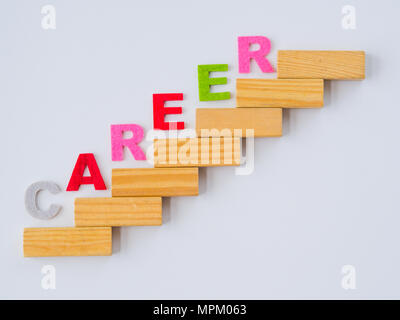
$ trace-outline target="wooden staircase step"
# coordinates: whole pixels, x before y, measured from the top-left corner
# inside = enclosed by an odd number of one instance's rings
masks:
[[[79,228],[68,227],[64,228],[24,228],[23,241],[24,257],[40,257],[63,256],[107,256],[112,254],[112,231],[111,227]]]
[[[277,71],[279,79],[296,79],[294,78],[305,79],[356,80],[365,78],[365,51],[324,51],[302,50],[279,50],[277,60]]]
[[[79,227],[90,226],[141,226],[162,225],[162,197],[125,197],[123,198],[75,198],[75,226]]]
[[[253,130],[254,137],[277,137],[282,136],[282,108],[198,108],[196,111],[196,132],[199,137],[237,136],[242,137],[246,136],[246,130]]]
[[[157,196],[170,197],[173,196],[197,196],[199,191],[198,172],[198,168],[132,168],[128,169],[112,169],[112,197]]]
[[[158,139],[154,141],[154,163],[155,167],[201,167],[224,166],[231,166],[240,165],[241,153],[241,142],[239,137],[224,137],[222,138],[217,137],[213,138],[192,138],[170,139]]]
[[[318,108],[323,106],[323,102],[324,84],[322,79],[237,79],[236,86],[237,90],[236,95],[237,107],[241,108],[243,107],[252,108],[256,107],[269,108]]]

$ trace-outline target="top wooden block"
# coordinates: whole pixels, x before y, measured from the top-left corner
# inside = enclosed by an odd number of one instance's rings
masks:
[[[278,67],[277,65],[278,78],[285,79],[327,79],[348,80],[365,79],[365,51],[321,51],[279,50],[278,52]]]

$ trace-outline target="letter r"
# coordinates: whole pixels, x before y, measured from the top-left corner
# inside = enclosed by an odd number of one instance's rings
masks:
[[[257,63],[262,71],[262,72],[266,73],[270,73],[275,72],[272,66],[265,56],[270,52],[271,45],[270,41],[267,37],[259,36],[246,36],[242,37],[238,37],[238,46],[239,68],[239,73],[250,73],[250,62],[253,58]],[[259,50],[254,51],[250,51],[251,44],[259,44],[260,47]]]

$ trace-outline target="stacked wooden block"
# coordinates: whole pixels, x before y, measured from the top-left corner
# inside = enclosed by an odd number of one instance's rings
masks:
[[[75,228],[27,228],[24,232],[24,255],[28,257],[49,256],[77,256],[112,255],[112,227],[123,226],[156,226],[162,224],[162,197],[187,196],[198,196],[198,167],[240,165],[240,138],[250,134],[255,137],[278,137],[282,135],[282,108],[319,108],[323,106],[324,80],[346,80],[365,79],[365,54],[361,51],[278,51],[278,79],[237,79],[236,88],[236,108],[208,108],[196,109],[196,126],[197,138],[175,139],[163,139],[155,141],[154,168],[142,169],[112,169],[112,198],[76,198],[75,203]],[[224,137],[215,145],[214,138]]]

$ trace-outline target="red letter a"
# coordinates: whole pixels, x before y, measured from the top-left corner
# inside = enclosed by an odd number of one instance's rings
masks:
[[[71,177],[68,185],[66,191],[75,191],[79,190],[80,185],[85,184],[93,184],[96,190],[107,190],[94,156],[92,153],[87,153],[85,154],[80,154],[78,158]],[[90,172],[90,176],[84,176],[84,171],[87,166]]]

